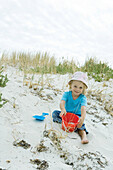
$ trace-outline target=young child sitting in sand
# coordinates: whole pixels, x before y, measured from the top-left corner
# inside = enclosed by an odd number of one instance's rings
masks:
[[[88,133],[85,126],[84,122],[86,114],[87,99],[85,95],[85,91],[87,87],[88,89],[87,80],[87,74],[79,71],[80,72],[75,72],[71,79],[70,79],[68,83],[69,85],[69,91],[64,93],[61,100],[60,105],[60,107],[61,111],[56,110],[52,113],[53,121],[56,122],[61,123],[62,121],[62,115],[66,115],[67,112],[70,112],[76,114],[78,117],[79,115],[79,122],[76,129],[81,138],[81,143],[83,144],[87,144],[89,142],[86,136]]]

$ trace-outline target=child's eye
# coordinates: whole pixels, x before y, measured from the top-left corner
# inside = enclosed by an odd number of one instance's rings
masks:
[[[77,88],[77,86],[73,86],[76,88]]]
[[[79,88],[82,89],[82,87]]]

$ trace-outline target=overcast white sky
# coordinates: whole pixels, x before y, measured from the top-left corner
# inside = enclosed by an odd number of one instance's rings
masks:
[[[113,67],[113,0],[0,0],[0,52],[17,50],[18,51],[39,51],[43,52],[47,51],[51,56],[54,55],[57,59],[62,57],[67,58],[73,58],[79,62],[83,63],[87,57],[96,57],[103,61],[107,62]]]

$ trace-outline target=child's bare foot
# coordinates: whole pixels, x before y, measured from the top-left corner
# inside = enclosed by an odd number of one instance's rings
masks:
[[[86,144],[89,143],[88,139],[86,138],[82,139],[81,142],[82,144]]]
[[[81,138],[81,142],[82,144],[86,144],[89,143],[89,142],[86,136],[86,132],[83,130],[79,130],[78,132]]]

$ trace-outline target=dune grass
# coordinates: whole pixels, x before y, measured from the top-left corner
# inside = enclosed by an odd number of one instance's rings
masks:
[[[0,67],[0,87],[5,87],[7,82],[8,82],[7,74],[5,75],[3,75],[3,67]],[[0,108],[8,101],[4,99],[2,99],[2,93],[0,91]]]
[[[88,58],[85,62],[83,66],[78,66],[78,63],[77,65],[73,59],[72,61],[62,60],[61,62],[57,63],[55,57],[53,56],[51,57],[47,52],[43,53],[37,52],[38,53],[22,52],[13,52],[9,55],[10,54],[3,53],[0,59],[0,65],[4,65],[6,67],[7,65],[11,66],[15,66],[26,73],[31,73],[35,74],[36,73],[45,74],[49,73],[56,74],[56,73],[60,74],[73,73],[76,71],[80,71],[87,72],[89,76],[94,78],[97,81],[109,80],[111,77],[113,80],[113,69],[110,68],[107,63],[103,63],[95,58]]]
[[[81,71],[82,70],[85,72],[87,72],[89,76],[93,77],[96,81],[101,82],[103,80],[107,81],[108,80],[111,78],[113,79],[113,69],[110,68],[107,63],[103,63],[100,61],[99,61],[95,58],[90,58],[85,62],[84,66],[81,67]]]
[[[3,75],[3,67],[0,67],[0,87],[5,87],[7,82],[8,82],[7,74],[5,75]]]

